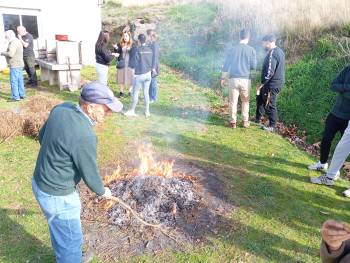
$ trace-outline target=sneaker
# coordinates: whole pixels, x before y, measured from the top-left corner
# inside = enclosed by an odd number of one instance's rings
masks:
[[[343,193],[345,197],[350,197],[350,189],[348,189],[343,192]]]
[[[262,129],[266,131],[271,133],[274,132],[275,128],[274,130],[274,127],[270,126],[263,126]]]
[[[314,164],[309,166],[308,169],[310,170],[317,171],[321,171],[326,172],[328,169],[328,163],[322,164],[319,162],[318,162]]]
[[[325,175],[320,175],[322,176],[312,178],[310,179],[311,183],[316,184],[331,186],[335,185],[334,184],[334,180],[330,179]]]
[[[237,124],[234,122],[230,122],[229,125],[230,128],[235,129],[237,128]]]
[[[149,118],[151,116],[149,111],[145,112],[146,119],[147,118]]]
[[[84,251],[83,250],[82,257],[82,263],[87,263],[92,262],[92,261],[94,258],[94,253],[90,250],[86,252]]]
[[[119,97],[124,97],[124,93],[122,92],[120,92],[119,95]]]
[[[124,115],[130,117],[136,117],[137,116],[135,112],[136,111],[130,110],[126,112],[125,111]]]
[[[250,122],[248,121],[243,121],[243,127],[245,128],[249,128],[250,126]]]
[[[155,102],[155,100],[150,100],[150,104],[156,103]]]

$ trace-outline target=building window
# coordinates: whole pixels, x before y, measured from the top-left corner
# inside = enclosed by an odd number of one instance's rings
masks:
[[[37,18],[36,16],[22,15],[22,24],[27,30],[30,34],[32,34],[34,39],[37,39],[39,36],[38,31],[38,27]]]
[[[24,15],[4,14],[3,15],[4,29],[7,30],[13,30],[16,34],[17,27],[21,25],[25,27],[30,34],[32,34],[34,39],[37,39],[39,36],[38,31],[38,27],[37,16]]]
[[[4,26],[5,31],[9,30],[13,30],[15,33],[17,28],[20,24],[20,16],[18,15],[7,14],[3,14],[3,18]]]

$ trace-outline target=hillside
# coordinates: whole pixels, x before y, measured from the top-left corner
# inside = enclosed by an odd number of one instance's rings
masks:
[[[324,19],[323,23],[317,23],[317,17],[300,17],[300,21],[292,28],[289,20],[284,20],[279,16],[273,20],[287,26],[283,29],[276,29],[280,35],[279,44],[285,51],[288,59],[287,74],[287,83],[279,99],[280,119],[287,125],[296,125],[301,132],[306,131],[308,143],[314,143],[319,141],[323,130],[323,123],[337,95],[329,90],[329,85],[339,71],[348,63],[349,51],[344,53],[343,49],[346,45],[346,40],[350,35],[350,23],[344,22],[350,19],[345,11],[343,15],[338,15],[338,23],[336,16],[329,13],[323,13],[319,10],[335,3],[327,1],[323,2],[323,6],[319,6],[315,0],[313,7],[322,14]],[[107,27],[115,28],[115,24],[122,25],[127,21],[131,24],[138,19],[144,19],[144,27],[157,25],[162,49],[162,62],[167,65],[183,72],[202,85],[211,87],[220,90],[224,96],[227,96],[227,90],[219,88],[219,82],[220,72],[226,50],[233,44],[232,35],[237,33],[242,26],[252,27],[244,21],[256,20],[246,14],[250,8],[256,7],[257,3],[252,1],[252,6],[245,6],[244,12],[237,17],[228,15],[227,10],[219,5],[200,2],[195,5],[189,4],[162,4],[147,6],[138,6],[131,9],[120,6],[113,10],[117,11],[117,15],[111,15],[113,2],[108,2],[105,11],[105,22]],[[260,64],[265,54],[260,45],[260,40],[263,32],[268,31],[260,25],[268,22],[257,20],[251,44],[257,49]],[[299,3],[300,9],[305,8],[303,15],[310,6]],[[292,19],[296,19],[296,12],[291,5]],[[255,111],[255,100],[252,96],[252,111]],[[338,6],[343,6],[347,11],[345,3],[339,0]],[[230,6],[228,10],[235,9],[231,12],[238,12],[237,8]],[[258,70],[254,77],[257,82],[259,78]],[[264,9],[257,12],[268,12]]]

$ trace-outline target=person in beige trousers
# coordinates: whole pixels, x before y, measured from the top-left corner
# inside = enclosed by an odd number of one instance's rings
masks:
[[[235,128],[237,127],[237,112],[239,95],[241,98],[243,122],[243,127],[247,128],[250,126],[249,117],[249,107],[251,83],[250,74],[251,76],[251,71],[256,69],[257,64],[256,51],[252,47],[248,45],[250,38],[250,32],[244,29],[240,33],[240,42],[228,51],[222,71],[221,87],[225,86],[227,78],[229,78],[229,103],[231,119],[230,122],[230,127]]]

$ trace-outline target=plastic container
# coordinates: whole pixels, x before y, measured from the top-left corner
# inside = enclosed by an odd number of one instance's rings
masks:
[[[59,41],[68,41],[68,35],[62,35],[56,34],[55,37],[56,40]]]

